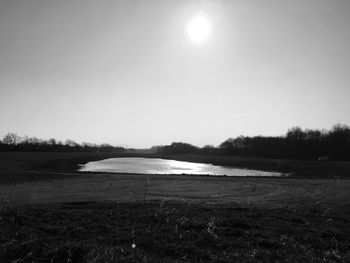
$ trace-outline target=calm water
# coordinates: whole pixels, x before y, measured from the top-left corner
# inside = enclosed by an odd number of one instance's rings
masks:
[[[231,168],[209,164],[200,163],[196,163],[155,158],[112,158],[94,162],[90,162],[82,166],[78,171],[91,172],[123,173],[152,174],[190,174],[194,175],[231,176],[281,176],[281,173],[273,172],[267,172],[254,170]]]

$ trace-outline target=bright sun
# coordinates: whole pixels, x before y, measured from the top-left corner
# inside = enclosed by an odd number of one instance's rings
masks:
[[[202,42],[206,40],[209,37],[210,33],[210,25],[208,21],[205,17],[199,15],[195,17],[194,17],[190,22],[187,29],[187,33],[191,40],[195,42]]]

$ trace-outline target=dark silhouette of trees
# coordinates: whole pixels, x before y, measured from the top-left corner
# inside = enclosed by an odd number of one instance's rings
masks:
[[[17,145],[20,141],[21,139],[17,134],[13,133],[7,133],[9,134],[5,135],[2,141],[4,143],[10,145]]]
[[[307,137],[305,132],[299,127],[293,127],[287,131],[286,138],[290,140],[299,141],[307,139],[305,138]]]
[[[337,124],[330,131],[308,130],[310,129],[303,130],[299,127],[294,127],[288,130],[285,136],[275,137],[265,137],[261,136],[251,137],[246,137],[240,136],[236,138],[230,138],[223,142],[219,147],[221,153],[225,154],[261,157],[276,158],[312,159],[350,160],[350,127],[346,125]]]
[[[322,130],[313,130],[309,129],[303,130],[299,127],[294,127],[288,130],[285,136],[257,136],[251,137],[243,136],[239,136],[235,138],[230,138],[221,143],[218,147],[210,146],[206,146],[199,148],[189,144],[176,142],[170,145],[157,147],[157,152],[164,154],[194,154],[227,155],[245,156],[271,158],[284,158],[314,160],[350,160],[350,126],[337,124],[330,131]]]
[[[256,136],[252,137],[242,136],[227,139],[217,147],[211,145],[207,145],[201,148],[187,143],[179,142],[174,142],[170,145],[160,146],[155,146],[146,150],[128,149],[128,151],[137,154],[149,153],[154,154],[192,154],[215,155],[229,155],[259,157],[270,158],[283,158],[313,160],[350,160],[350,127],[346,125],[338,124],[328,131],[324,130],[314,130],[308,129],[304,130],[299,127],[294,127],[288,130],[285,136]],[[122,152],[126,150],[121,147],[117,147],[107,144],[98,145],[87,143],[80,144],[72,140],[67,140],[63,143],[52,138],[48,140],[42,140],[35,137],[21,137],[14,133],[7,133],[0,142],[0,151],[42,151],[81,152]]]
[[[349,160],[350,152],[350,127],[346,125],[336,124],[331,130],[326,138],[327,145],[327,149],[326,149],[330,156],[335,159],[345,159]]]
[[[107,144],[95,145],[97,144],[84,143],[80,144],[72,140],[67,140],[63,143],[53,138],[46,140],[39,139],[35,137],[21,137],[14,133],[8,133],[0,142],[0,151],[22,151],[45,152],[123,152],[125,149],[121,147],[117,147]]]
[[[217,148],[212,145],[205,145],[201,150],[200,148],[201,153],[206,154],[216,154],[217,152]]]
[[[198,151],[199,148],[190,144],[186,143],[178,142],[173,142],[172,144],[167,146],[159,147],[159,151],[160,153],[171,154],[187,154],[199,152]]]

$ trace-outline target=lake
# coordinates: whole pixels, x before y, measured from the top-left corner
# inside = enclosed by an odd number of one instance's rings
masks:
[[[86,172],[124,173],[141,174],[171,174],[180,175],[184,174],[195,175],[228,176],[282,176],[282,173],[253,170],[228,167],[202,163],[197,163],[155,158],[127,157],[129,158],[112,158],[99,161],[90,162],[81,166],[79,171]]]

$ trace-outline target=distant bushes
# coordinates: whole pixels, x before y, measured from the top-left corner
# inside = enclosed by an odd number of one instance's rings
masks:
[[[268,136],[253,136],[255,137],[242,136],[227,139],[217,147],[208,145],[201,148],[185,143],[176,142],[166,146],[160,146],[156,147],[158,153],[167,154],[199,154],[222,155],[250,156],[254,157],[275,158],[309,159],[332,160],[350,160],[350,126],[337,124],[330,131],[322,130],[311,130],[309,129],[303,130],[299,127],[294,127],[288,130],[285,136],[278,136],[274,137]]]
[[[173,142],[171,145],[163,146],[159,148],[158,147],[158,152],[168,154],[172,154],[172,153],[176,154],[180,154],[197,153],[199,150],[199,148],[190,144],[186,143],[178,142]]]
[[[21,137],[14,133],[8,133],[0,142],[0,151],[21,151],[44,152],[123,152],[125,149],[121,147],[117,147],[107,144],[102,144],[100,145],[88,143],[82,143],[80,144],[72,140],[67,140],[64,142],[57,141],[57,140],[52,138],[48,140],[44,140],[33,137]]]
[[[173,142],[172,144],[163,146],[155,146],[147,150],[127,149],[128,152],[132,152],[135,154],[147,153],[166,154],[192,154],[215,155],[226,155],[245,156],[269,158],[285,158],[315,160],[350,160],[350,127],[346,125],[337,124],[330,130],[315,130],[307,129],[303,130],[299,127],[294,127],[288,130],[285,136],[253,136],[255,137],[242,136],[227,139],[218,146],[207,145],[201,148],[187,143],[179,142]],[[106,144],[99,145],[87,143],[83,143],[79,144],[71,140],[67,140],[63,143],[55,140],[56,139],[43,140],[33,137],[21,137],[13,133],[8,133],[0,142],[0,151],[43,151],[66,152],[125,152],[126,149]]]

